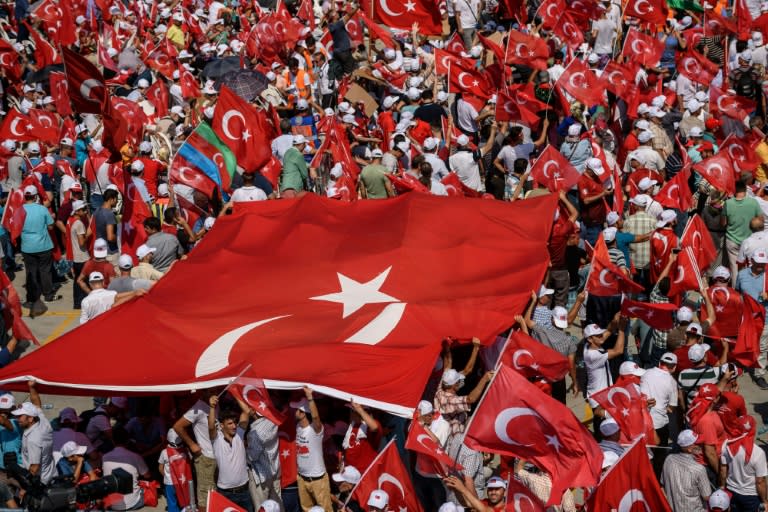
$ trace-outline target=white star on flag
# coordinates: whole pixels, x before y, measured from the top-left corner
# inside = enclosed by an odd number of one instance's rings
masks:
[[[341,288],[339,292],[313,297],[309,300],[319,300],[339,303],[343,305],[343,313],[342,317],[345,318],[354,313],[367,304],[378,303],[382,303],[399,302],[399,300],[379,291],[392,267],[391,266],[368,282],[362,283],[352,279],[340,273],[337,274]]]
[[[622,415],[626,417],[629,416],[630,412],[628,408],[623,408],[622,411]]]
[[[242,136],[241,135],[242,140],[247,142],[252,136],[248,130],[247,129],[243,131]]]
[[[290,451],[288,450],[283,450],[281,453],[281,455],[282,457],[287,459],[290,455]]]
[[[412,1],[410,0],[404,4],[407,11],[410,12],[415,11],[416,4]]]
[[[548,435],[544,434],[547,440],[546,444],[551,446],[559,453],[561,446],[559,439],[556,435]]]

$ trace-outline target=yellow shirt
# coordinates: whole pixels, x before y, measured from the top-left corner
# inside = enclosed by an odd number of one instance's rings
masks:
[[[184,33],[181,28],[175,25],[171,25],[167,30],[166,37],[168,39],[178,48],[183,48],[185,45],[185,37]]]
[[[764,140],[757,145],[755,152],[758,157],[760,161],[760,165],[756,168],[755,173],[755,180],[760,183],[765,183],[768,179],[768,175],[765,170],[768,169],[768,143]]]

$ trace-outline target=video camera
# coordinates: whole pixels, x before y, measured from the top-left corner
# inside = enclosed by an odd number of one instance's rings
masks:
[[[131,474],[120,468],[113,470],[112,474],[105,476],[98,480],[76,486],[71,478],[57,477],[48,485],[43,484],[38,476],[31,473],[17,464],[16,453],[3,453],[3,459],[6,470],[11,477],[15,478],[26,492],[21,505],[32,512],[54,512],[75,510],[78,503],[86,503],[103,498],[112,493],[127,494],[133,492],[133,478]]]

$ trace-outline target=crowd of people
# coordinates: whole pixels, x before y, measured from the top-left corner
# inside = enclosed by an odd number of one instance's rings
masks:
[[[44,314],[68,281],[81,324],[148,291],[243,201],[296,200],[314,192],[345,203],[419,193],[512,202],[553,194],[559,197],[548,245],[549,270],[526,308],[496,340],[448,341],[411,420],[303,391],[270,393],[287,418],[279,424],[229,389],[205,389],[192,396],[95,399],[92,411],[63,410],[49,422],[33,381],[28,401],[17,405],[11,393],[0,396],[1,449],[46,484],[61,476],[80,484],[124,468],[135,478],[132,492],[92,505],[127,511],[153,504],[151,480],[160,486],[168,511],[210,507],[210,490],[246,511],[389,511],[396,487],[382,485],[362,499],[353,492],[382,449],[392,440],[406,465],[420,506],[427,512],[521,510],[510,486],[522,485],[541,501],[540,510],[583,510],[592,489],[570,490],[552,499],[552,476],[530,461],[472,449],[464,439],[474,411],[503,359],[497,356],[514,333],[524,333],[568,362],[567,376],[556,380],[528,373],[527,378],[560,402],[587,401],[606,474],[620,461],[635,436],[600,397],[606,389],[636,396],[646,413],[648,454],[670,510],[754,512],[768,507],[768,465],[756,438],[763,432],[739,389],[750,378],[752,389],[767,390],[768,141],[765,134],[768,3],[751,0],[699,5],[696,1],[412,0],[393,9],[383,0],[365,6],[339,1],[270,2],[149,0],[136,1],[18,0],[0,11],[0,101],[0,185],[2,270],[12,278],[24,271],[23,305],[31,319]],[[410,420],[456,463],[438,471],[423,454],[404,448]],[[0,501],[14,509],[24,492],[6,470],[7,456],[0,465]],[[18,340],[8,334],[0,363],[13,365]],[[89,65],[98,73],[78,82],[74,76]]]

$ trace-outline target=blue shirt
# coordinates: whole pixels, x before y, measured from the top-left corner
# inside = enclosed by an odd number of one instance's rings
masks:
[[[90,142],[90,136],[85,138],[78,138],[75,143],[75,150],[77,165],[78,168],[83,168],[84,164],[88,157],[88,146]]]
[[[628,268],[631,268],[629,248],[630,244],[635,241],[635,236],[634,234],[617,231],[616,236],[616,245],[618,249],[622,251]]]
[[[65,457],[61,457],[58,462],[56,466],[57,471],[59,476],[65,477],[70,476],[74,476],[74,468]],[[88,462],[84,460],[82,469],[81,474],[86,474],[92,470],[92,468]]]
[[[765,288],[765,272],[755,275],[753,274],[751,268],[747,267],[738,272],[737,276],[735,289],[750,296],[765,307],[767,303],[761,300],[760,296],[763,292]]]
[[[21,465],[22,461],[21,455],[23,431],[20,427],[15,419],[9,419],[14,429],[7,429],[4,427],[0,426],[0,450],[4,453],[13,452],[11,453],[16,453],[17,463]],[[0,468],[5,469],[4,462],[0,456]]]
[[[21,236],[22,252],[27,253],[39,253],[53,249],[53,243],[48,232],[48,226],[53,225],[53,220],[47,208],[37,203],[25,203],[24,207],[26,215]]]

